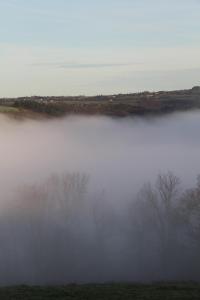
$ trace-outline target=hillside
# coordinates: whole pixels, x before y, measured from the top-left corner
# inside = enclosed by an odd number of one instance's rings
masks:
[[[52,96],[44,97],[37,96],[16,98],[0,98],[0,112],[16,115],[18,114],[27,115],[34,112],[39,114],[51,116],[62,116],[68,114],[77,114],[100,115],[122,116],[166,113],[176,111],[200,108],[200,88],[198,86],[188,90],[148,92],[126,94],[91,96],[90,97],[84,96],[66,96],[56,97]]]

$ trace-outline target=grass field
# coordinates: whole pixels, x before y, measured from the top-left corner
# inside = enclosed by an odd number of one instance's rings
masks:
[[[194,284],[154,284],[150,285],[130,284],[113,284],[91,285],[71,285],[59,287],[30,287],[24,286],[16,287],[0,288],[0,300],[62,300],[129,300],[133,299],[138,300],[186,300],[192,300],[190,299],[199,300],[200,298],[200,284]]]
[[[15,113],[19,112],[19,109],[14,107],[4,106],[0,106],[0,113]]]

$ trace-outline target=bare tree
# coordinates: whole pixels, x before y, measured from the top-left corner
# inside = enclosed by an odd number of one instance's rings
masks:
[[[182,203],[182,212],[184,220],[187,224],[188,225],[186,228],[187,230],[187,234],[192,241],[194,245],[200,248],[200,174],[197,178],[197,182],[196,187],[193,188],[186,191],[183,196]]]
[[[178,244],[178,238],[177,231],[181,223],[180,212],[180,182],[179,178],[174,175],[170,172],[158,175],[155,185],[149,183],[144,185],[138,195],[137,204],[140,208],[140,216],[141,218],[139,227],[144,229],[140,230],[142,235],[147,235],[147,243],[152,244],[156,239],[159,247],[160,256],[162,260],[164,265],[167,264],[167,258],[171,257],[171,253],[175,248]]]

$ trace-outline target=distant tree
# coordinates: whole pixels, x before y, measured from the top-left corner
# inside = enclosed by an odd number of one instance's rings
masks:
[[[197,183],[195,187],[186,191],[183,196],[182,203],[182,210],[183,216],[188,225],[186,228],[187,228],[187,234],[192,241],[192,243],[200,249],[200,174],[197,178]]]
[[[178,245],[177,231],[179,227],[182,223],[180,208],[180,182],[179,178],[174,175],[170,172],[166,174],[162,174],[158,175],[155,185],[149,183],[144,185],[138,195],[137,206],[140,207],[140,228],[148,232],[148,240],[150,235],[155,236],[159,247],[158,247],[161,258],[164,264],[167,263],[167,258],[171,256],[171,252],[174,252]],[[140,229],[140,233],[143,234],[143,233]]]

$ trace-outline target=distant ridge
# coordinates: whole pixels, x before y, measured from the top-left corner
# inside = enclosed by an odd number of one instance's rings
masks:
[[[42,115],[57,117],[69,114],[105,115],[118,116],[153,114],[160,114],[189,109],[200,108],[200,86],[194,86],[193,88],[184,90],[166,91],[150,92],[146,91],[138,93],[121,94],[111,95],[83,96],[37,96],[13,98],[0,98],[0,112],[17,114],[26,112],[38,113]]]

